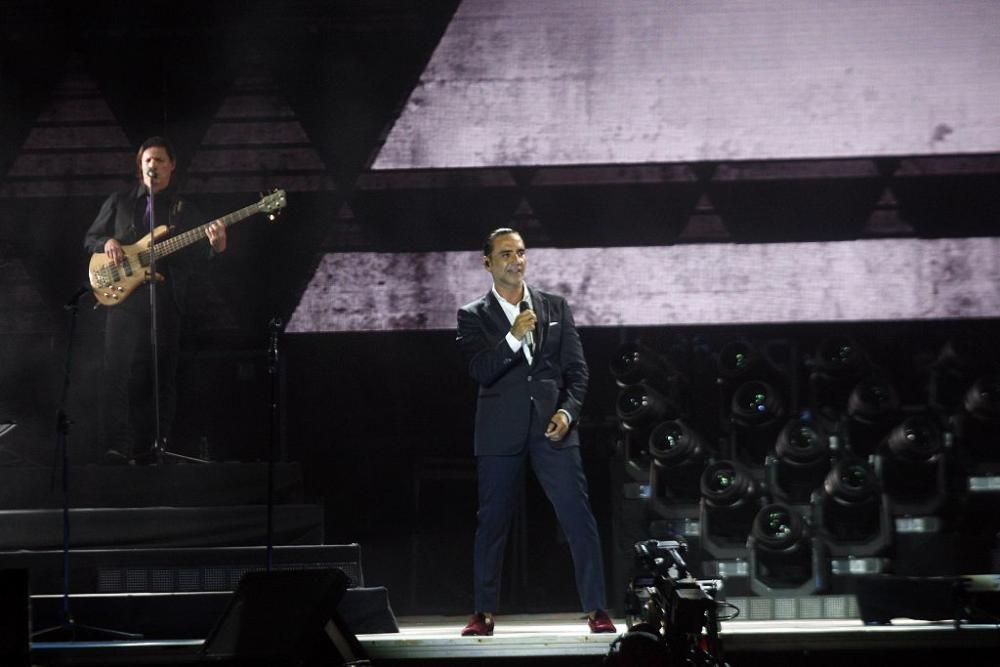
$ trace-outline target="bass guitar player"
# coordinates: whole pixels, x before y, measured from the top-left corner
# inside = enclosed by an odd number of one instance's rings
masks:
[[[149,454],[154,451],[151,396],[150,341],[150,300],[137,296],[107,308],[103,357],[104,365],[100,384],[102,421],[101,436],[106,449],[105,460],[110,463],[151,462]],[[151,137],[142,143],[136,154],[137,182],[131,188],[111,194],[104,202],[86,234],[84,244],[89,253],[104,253],[107,262],[121,268],[126,266],[126,248],[136,243],[149,232],[149,190],[153,192],[154,216],[157,226],[166,225],[172,234],[195,228],[204,221],[196,206],[176,192],[174,175],[176,167],[175,153],[169,141],[162,137]],[[186,289],[199,264],[224,251],[227,245],[226,226],[220,222],[213,222],[204,229],[206,242],[193,244],[184,250],[156,263],[158,372],[160,403],[160,433],[163,440],[170,437],[176,404],[176,378],[182,320],[187,299]]]

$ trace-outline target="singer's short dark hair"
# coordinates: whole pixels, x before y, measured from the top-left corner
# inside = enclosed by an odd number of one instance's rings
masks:
[[[144,151],[152,147],[160,147],[164,149],[171,161],[176,161],[175,155],[172,144],[167,138],[160,136],[153,136],[146,139],[140,146],[136,155],[136,172],[139,178],[142,179],[142,167],[141,162]]]
[[[483,247],[483,255],[487,257],[491,255],[493,250],[493,246],[495,239],[501,236],[512,234],[516,234],[520,236],[520,233],[515,229],[507,227],[504,227],[493,230],[488,236]]]

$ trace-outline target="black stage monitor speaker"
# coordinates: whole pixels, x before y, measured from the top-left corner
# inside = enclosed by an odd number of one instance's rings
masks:
[[[226,611],[206,640],[201,654],[205,660],[229,661],[244,665],[293,666],[300,667],[370,664],[359,642],[337,613],[336,609],[348,585],[349,578],[339,569],[310,570],[250,571],[241,580]]]
[[[27,569],[2,569],[0,573],[0,665],[7,667],[29,667],[30,609],[29,586],[29,573]]]
[[[868,624],[887,624],[894,618],[906,618],[924,620],[951,620],[995,625],[1000,614],[1000,574],[982,574],[951,577],[913,577],[889,575],[876,575],[859,577],[857,583],[857,601],[862,620]]]

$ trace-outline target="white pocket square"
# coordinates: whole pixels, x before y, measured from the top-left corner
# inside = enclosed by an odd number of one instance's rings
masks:
[[[547,325],[550,327],[558,325],[560,323],[557,321],[553,321],[555,322],[551,322]]]

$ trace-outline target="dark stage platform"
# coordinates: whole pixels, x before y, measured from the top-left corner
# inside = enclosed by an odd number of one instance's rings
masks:
[[[202,648],[214,625],[225,616],[244,572],[262,570],[266,466],[259,463],[215,463],[208,465],[172,465],[150,468],[86,466],[70,470],[72,479],[82,481],[69,515],[72,528],[69,579],[70,604],[76,623],[140,633],[141,641],[103,641],[107,635],[79,632],[71,642],[65,632],[33,636],[29,662],[0,659],[0,665],[177,665],[220,664],[203,657]],[[461,638],[466,616],[426,616],[419,608],[398,619],[393,614],[390,599],[409,600],[408,589],[386,590],[384,581],[365,582],[359,544],[324,545],[324,507],[307,502],[297,465],[279,465],[274,562],[277,569],[337,569],[345,572],[350,583],[337,607],[347,637],[356,636],[375,665],[502,665],[525,664],[601,665],[616,636],[588,634],[584,618],[572,612],[499,616],[496,635],[488,638]],[[722,623],[723,644],[731,666],[790,664],[865,666],[957,661],[964,665],[995,665],[1000,633],[995,625],[898,620],[889,625],[864,625],[854,595],[726,599],[740,610],[739,619]],[[0,568],[26,573],[25,588],[30,584],[33,629],[60,628],[64,577],[59,493],[42,492],[51,470],[23,468],[0,470],[6,489],[0,496]],[[274,622],[257,625],[258,636],[284,637],[291,625],[282,618],[301,611],[301,600],[285,600]],[[405,556],[397,564],[409,569]]]

